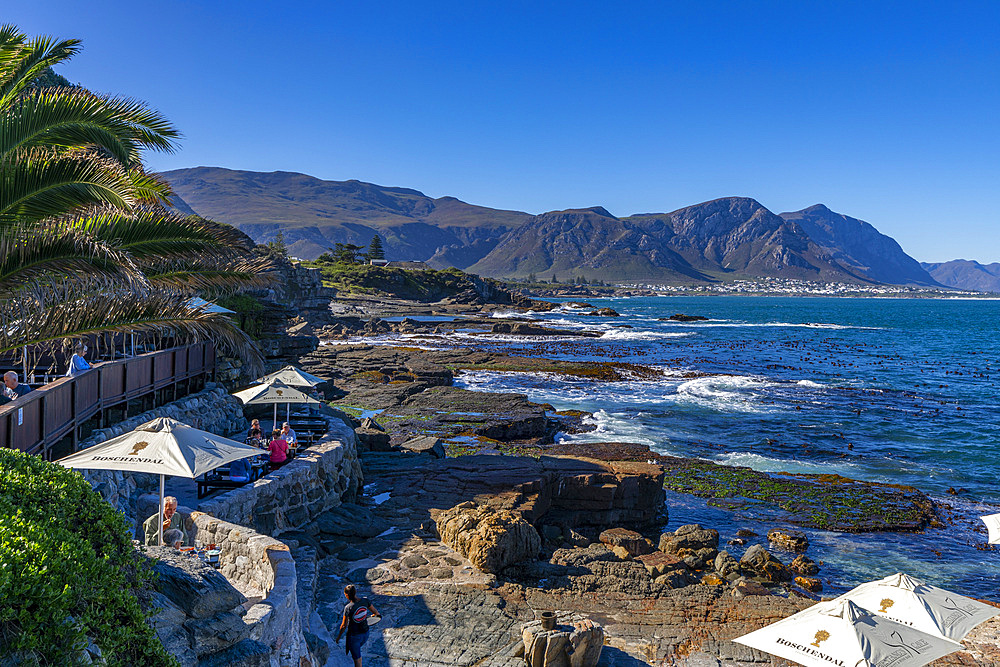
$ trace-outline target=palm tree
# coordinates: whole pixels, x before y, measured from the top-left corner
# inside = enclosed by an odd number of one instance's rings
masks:
[[[266,261],[254,256],[248,239],[233,228],[196,217],[170,214],[163,206],[171,193],[168,184],[143,169],[143,151],[173,151],[180,133],[159,113],[132,99],[99,95],[78,87],[36,85],[41,76],[79,51],[79,41],[27,36],[12,25],[0,26],[0,353],[91,334],[128,331],[168,331],[184,337],[211,338],[225,350],[259,366],[260,356],[255,344],[226,317],[190,308],[186,303],[195,292],[213,295],[265,284]]]

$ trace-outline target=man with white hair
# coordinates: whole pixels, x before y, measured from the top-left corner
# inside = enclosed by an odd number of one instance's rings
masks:
[[[13,371],[7,371],[4,375],[3,380],[4,382],[3,393],[9,400],[13,400],[33,390],[27,384],[19,384],[17,373]]]
[[[164,520],[162,525],[164,533],[175,529],[181,532],[182,538],[182,542],[187,540],[183,528],[183,523],[181,517],[176,513],[177,507],[177,499],[172,496],[165,496],[163,500],[164,504],[163,514]],[[159,512],[146,519],[143,525],[145,536],[145,545],[150,546],[157,546],[159,537]]]

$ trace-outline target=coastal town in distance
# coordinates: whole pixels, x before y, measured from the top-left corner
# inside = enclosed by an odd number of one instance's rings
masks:
[[[830,667],[1000,666],[1000,234],[995,203],[1000,89],[982,84],[1000,73],[996,3],[827,5],[778,2],[487,5],[187,3],[166,6],[38,0],[5,10],[0,35],[0,667]]]

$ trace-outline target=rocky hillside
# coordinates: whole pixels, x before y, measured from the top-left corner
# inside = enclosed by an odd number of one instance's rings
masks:
[[[733,197],[710,201],[666,214],[644,214],[618,219],[600,207],[543,214],[534,223],[510,232],[493,251],[468,270],[486,275],[523,277],[531,273],[548,276],[550,271],[568,278],[582,275],[592,279],[685,281],[768,276],[827,281],[872,282],[866,275],[836,263],[828,252],[813,242],[798,224],[778,217],[753,199]]]
[[[959,289],[987,292],[1000,292],[1000,263],[982,264],[973,260],[965,260],[960,259],[941,263],[921,263],[921,267],[929,273],[940,284]]]
[[[863,221],[833,212],[821,205],[778,216],[748,197],[727,197],[664,213],[648,213],[619,218],[601,207],[551,212],[537,215],[471,205],[451,197],[431,198],[415,190],[380,186],[358,181],[326,181],[295,172],[256,172],[202,167],[165,172],[176,193],[175,208],[235,225],[260,243],[273,240],[280,230],[292,255],[313,260],[338,242],[367,246],[376,233],[382,238],[388,259],[421,260],[436,268],[454,267],[490,277],[586,278],[611,281],[686,282],[768,277],[859,283],[888,283],[936,286],[938,282],[891,239]]]
[[[697,271],[658,237],[615,217],[600,206],[588,209],[569,210],[542,214],[530,225],[523,226],[506,235],[493,251],[469,268],[470,272],[491,276],[525,277],[535,273],[539,277],[550,278],[554,274],[565,279],[582,276],[592,279],[619,280],[626,277],[676,281],[706,280],[708,276]]]
[[[819,247],[841,266],[880,282],[905,285],[939,286],[938,282],[914,259],[905,253],[895,240],[881,233],[867,222],[832,211],[823,204],[818,204],[799,211],[782,213],[780,217],[784,220],[797,223]]]
[[[199,167],[163,172],[179,198],[200,215],[236,226],[260,243],[273,241],[278,231],[282,231],[291,255],[312,260],[339,242],[367,246],[375,234],[382,236],[387,258],[401,260],[428,260],[433,266],[465,268],[490,251],[502,235],[530,219],[530,214],[473,206],[452,197],[433,199],[413,189],[386,187],[355,181],[326,181],[294,172],[250,172],[211,167]]]

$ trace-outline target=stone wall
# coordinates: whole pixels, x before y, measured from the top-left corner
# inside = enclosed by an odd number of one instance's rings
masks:
[[[303,623],[309,620],[300,618],[296,589],[297,581],[295,563],[286,544],[250,529],[201,513],[194,513],[192,517],[195,528],[193,538],[197,546],[213,544],[222,552],[220,558],[220,572],[251,600],[258,600],[248,608],[242,620],[249,626],[251,639],[270,647],[272,667],[314,665],[303,635]]]
[[[241,402],[230,394],[220,385],[209,382],[204,390],[115,424],[109,427],[96,430],[90,437],[80,443],[79,449],[85,449],[132,430],[142,424],[158,417],[169,417],[203,430],[220,435],[229,435],[246,431],[249,425],[244,416]],[[139,496],[146,493],[158,493],[159,478],[154,475],[124,473],[120,471],[82,470],[82,474],[103,498],[126,516],[132,524],[136,519],[136,503]]]
[[[326,436],[283,467],[246,486],[223,493],[201,503],[198,509],[219,519],[250,527],[260,533],[275,536],[287,531],[298,530],[318,518],[324,512],[356,497],[363,483],[363,478],[353,431],[343,422],[337,419],[330,419],[330,430]]]

